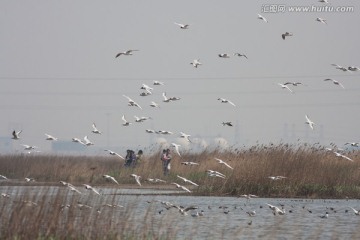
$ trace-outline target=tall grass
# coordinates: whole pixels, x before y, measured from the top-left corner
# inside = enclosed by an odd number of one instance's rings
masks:
[[[173,154],[171,174],[167,178],[163,176],[159,150],[152,153],[145,153],[143,160],[136,168],[123,168],[124,161],[112,156],[96,156],[92,157],[86,156],[30,155],[0,155],[0,173],[15,181],[0,181],[0,184],[20,184],[24,177],[33,177],[39,182],[52,184],[61,180],[77,184],[87,183],[101,185],[111,184],[101,177],[104,173],[114,176],[121,184],[134,184],[134,179],[129,176],[132,172],[141,175],[143,180],[147,178],[160,178],[165,180],[169,183],[174,182],[185,184],[176,175],[185,177],[200,185],[200,187],[192,187],[193,194],[204,195],[226,195],[235,196],[249,193],[264,197],[295,197],[360,198],[360,192],[360,160],[359,151],[344,153],[355,161],[349,161],[343,158],[336,157],[332,151],[327,151],[322,146],[301,144],[295,145],[282,144],[274,145],[259,145],[246,149],[232,149],[224,151],[220,149],[208,150],[197,153],[182,153],[182,157]],[[225,179],[210,177],[205,172],[209,169],[218,171],[226,175]],[[233,170],[217,163],[214,159],[216,157],[228,162],[234,169]],[[180,163],[184,161],[192,161],[200,164],[197,166],[185,166]],[[273,181],[268,176],[286,176],[283,180]],[[144,186],[151,185],[144,182]]]

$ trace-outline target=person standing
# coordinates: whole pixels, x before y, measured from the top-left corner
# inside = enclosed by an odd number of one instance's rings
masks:
[[[161,157],[162,163],[162,164],[164,176],[167,176],[168,175],[170,170],[170,166],[171,158],[170,149],[165,149],[167,150],[163,150],[162,159]]]

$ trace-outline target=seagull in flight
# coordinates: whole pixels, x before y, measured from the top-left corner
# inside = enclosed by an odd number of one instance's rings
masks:
[[[349,66],[348,69],[350,71],[360,71],[360,68],[358,67],[353,66]]]
[[[188,24],[183,24],[175,22],[173,23],[177,25],[182,29],[188,29],[190,25]]]
[[[327,24],[327,20],[319,17],[317,17],[316,20],[317,21],[324,24]]]
[[[314,127],[315,123],[309,119],[308,115],[305,115],[306,121],[305,123],[309,125],[312,130],[314,129]]]
[[[200,62],[200,59],[194,59],[193,62],[189,63],[192,65],[196,68],[201,65],[203,64]]]
[[[157,80],[153,81],[153,85],[164,85],[164,82],[156,81]]]
[[[92,125],[93,131],[92,129],[92,133],[99,134],[101,134],[101,131],[98,130],[95,123],[93,123]]]
[[[224,58],[230,58],[230,55],[226,53],[221,53],[223,54],[218,54],[219,57]]]
[[[187,162],[189,161],[185,162],[181,162],[182,165],[191,165],[189,166],[194,165],[199,165],[199,163],[191,162]]]
[[[24,145],[24,150],[33,150],[37,148],[36,146],[26,145],[27,144],[22,144],[23,147]]]
[[[140,89],[146,90],[150,92],[154,89],[145,84],[142,84],[142,87]]]
[[[86,146],[90,146],[95,144],[93,143],[89,140],[87,136],[84,137],[84,142],[83,142]]]
[[[234,104],[234,103],[227,99],[223,98],[218,98],[219,101],[221,101],[221,103],[228,103],[235,107],[237,106]]]
[[[353,162],[354,161],[350,158],[338,152],[334,151],[334,152],[337,157],[341,157]]]
[[[126,159],[119,154],[111,150],[107,149],[103,150],[109,152],[110,155],[117,156],[124,160]]]
[[[17,132],[14,130],[12,133],[13,136],[12,139],[16,140],[20,139],[20,133],[23,131],[21,130]]]
[[[350,145],[354,147],[359,147],[360,142],[359,144],[359,142],[347,142],[343,145]]]
[[[191,191],[187,188],[186,187],[181,185],[174,182],[170,184],[176,185],[177,188],[180,188],[185,191],[191,193]]]
[[[232,167],[224,161],[218,158],[215,158],[215,160],[217,160],[219,164],[223,164],[229,168],[232,169],[234,168]]]
[[[176,153],[181,157],[181,155],[179,151],[179,148],[181,145],[173,143],[170,144],[175,148]]]
[[[134,174],[129,175],[133,177],[134,177],[134,178],[139,186],[141,186],[141,184],[140,180],[141,176]]]
[[[282,39],[285,40],[285,38],[289,36],[293,36],[293,34],[288,32],[284,32],[286,33],[282,34]]]
[[[149,119],[151,119],[151,117],[140,117],[134,116],[135,120],[135,122],[143,122]]]
[[[320,0],[317,2],[326,3],[324,4],[329,4],[328,0]]]
[[[46,139],[47,140],[52,141],[56,141],[59,139],[51,135],[45,133]]]
[[[124,97],[128,99],[128,105],[131,106],[135,106],[141,109],[142,109],[140,105],[138,104],[133,100],[129,97],[125,95],[123,95]]]
[[[125,119],[125,115],[122,116],[123,124],[121,125],[126,126],[128,126],[133,123],[129,122]]]
[[[119,185],[118,181],[113,177],[109,175],[103,175],[104,178],[110,180],[114,182],[118,185]]]
[[[360,215],[360,211],[355,209],[351,207],[350,208],[354,211],[355,215]]]
[[[225,179],[226,176],[223,174],[217,171],[211,170],[206,170],[206,172],[207,172],[209,176],[215,177],[219,177]]]
[[[145,131],[148,133],[155,133],[155,130],[151,129],[146,129]]]
[[[180,136],[181,138],[185,138],[188,142],[192,142],[191,141],[189,138],[191,135],[181,132],[180,131]]]
[[[2,175],[0,175],[0,178],[7,180],[9,179],[5,176],[3,175]]]
[[[281,86],[281,88],[286,89],[292,93],[294,92],[288,87],[288,86],[284,84],[278,83],[279,86]]]
[[[239,197],[243,197],[247,199],[256,198],[258,198],[258,196],[251,194],[242,194],[244,195],[240,195]]]
[[[349,69],[345,67],[341,66],[337,64],[332,64],[330,65],[335,66],[335,68],[344,71],[342,72],[347,72]]]
[[[159,108],[160,107],[159,104],[155,103],[157,102],[152,101],[150,105],[151,107],[155,108]]]
[[[138,51],[140,50],[126,50],[128,51],[118,53],[115,57],[116,58],[117,58],[122,55],[129,56],[133,55],[133,53],[134,51]]]
[[[225,126],[233,126],[231,122],[222,122],[222,125]]]
[[[176,176],[181,179],[185,182],[187,182],[195,186],[199,186],[199,185],[193,182],[192,181],[178,175]]]
[[[276,181],[277,180],[281,180],[287,178],[283,176],[270,176],[267,178],[271,178],[269,179]]]
[[[244,54],[239,53],[235,53],[232,55],[240,57],[245,57],[247,59],[249,58]]]
[[[333,84],[341,86],[344,90],[345,88],[341,83],[336,80],[328,78],[329,79],[324,79],[324,81],[332,81],[333,83]]]
[[[81,142],[83,141],[78,138],[72,138],[72,142],[81,143],[79,144],[85,145],[85,143],[83,142]]]
[[[287,82],[282,85],[290,85],[297,86],[303,83],[300,82]]]
[[[85,189],[93,191],[95,194],[100,195],[100,193],[95,189],[91,186],[87,184],[81,184],[86,187],[85,188]]]
[[[270,204],[266,204],[270,207],[269,208],[273,210],[273,214],[276,215],[277,214],[282,215],[286,214],[284,213],[286,212],[277,207]]]
[[[262,20],[267,23],[268,23],[268,20],[264,17],[262,15],[258,14],[258,19]]]

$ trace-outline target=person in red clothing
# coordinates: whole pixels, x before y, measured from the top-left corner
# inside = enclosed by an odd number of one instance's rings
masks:
[[[164,176],[167,176],[169,173],[170,168],[170,164],[171,158],[170,149],[165,149],[167,150],[163,150],[163,153],[161,157],[163,169]]]

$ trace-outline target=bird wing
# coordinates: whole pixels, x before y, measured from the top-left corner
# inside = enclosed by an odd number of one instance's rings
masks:
[[[237,106],[232,102],[228,100],[228,103],[234,106],[235,107]]]

